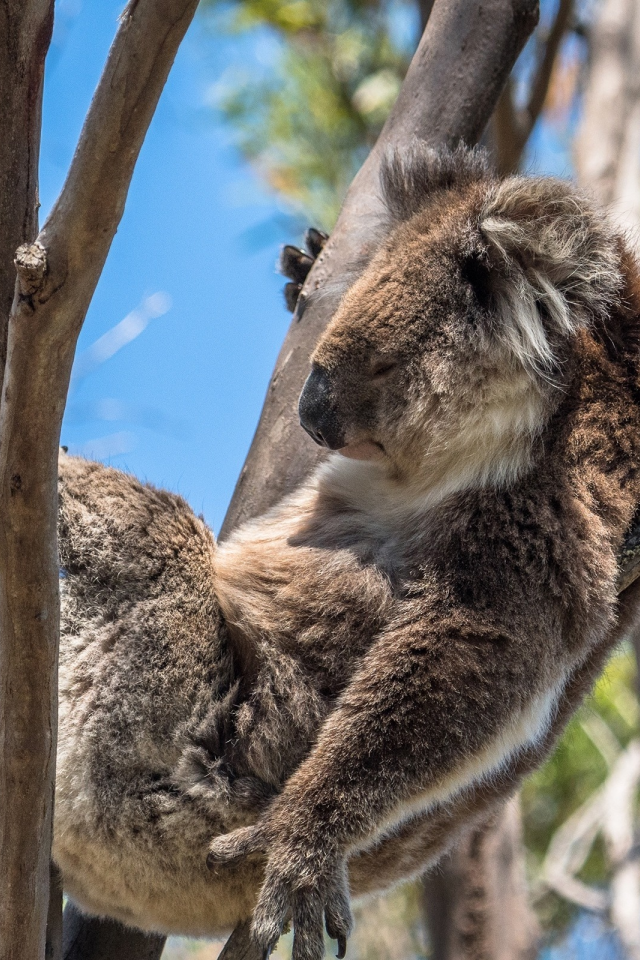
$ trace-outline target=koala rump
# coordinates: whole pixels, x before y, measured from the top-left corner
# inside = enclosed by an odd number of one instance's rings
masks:
[[[320,960],[323,920],[342,954],[350,928],[349,895],[362,895],[424,871],[475,816],[468,788],[514,776],[521,758],[552,747],[552,725],[565,688],[575,686],[617,639],[616,557],[640,497],[638,399],[640,300],[637,265],[604,217],[567,182],[490,175],[476,152],[435,153],[418,144],[406,155],[389,157],[381,181],[383,204],[373,255],[353,272],[313,356],[300,403],[301,422],[314,441],[333,451],[304,486],[220,545],[183,501],[107,467],[60,456],[60,533],[63,598],[59,749],[54,852],[69,894],[86,910],[146,929],[200,935],[217,935],[253,913],[253,934],[266,951],[292,917],[297,960]]]

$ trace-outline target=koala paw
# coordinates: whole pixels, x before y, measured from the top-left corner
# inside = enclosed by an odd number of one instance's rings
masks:
[[[316,259],[322,250],[328,238],[327,234],[315,228],[309,228],[305,235],[305,243],[306,251],[291,245],[287,245],[283,248],[280,259],[280,270],[291,282],[285,284],[284,293],[287,309],[294,312],[298,306],[298,314],[300,314],[300,295],[304,282]]]
[[[266,959],[277,943],[287,922],[293,920],[294,936],[292,960],[322,960],[324,953],[323,924],[331,938],[338,941],[337,958],[345,958],[347,941],[352,928],[352,919],[349,902],[346,867],[343,861],[333,865],[332,870],[316,870],[316,857],[286,854],[275,849],[269,857],[265,880],[254,912],[252,934]]]
[[[264,959],[268,958],[289,922],[293,920],[294,934],[292,960],[322,960],[324,953],[323,925],[338,945],[337,956],[340,960],[345,957],[347,943],[353,924],[350,908],[346,860],[339,857],[328,857],[326,851],[315,852],[305,847],[304,841],[280,843],[274,838],[270,843],[266,833],[258,826],[237,830],[213,841],[207,862],[211,869],[258,852],[266,853],[268,857],[264,882],[255,908],[252,926],[252,935]]]

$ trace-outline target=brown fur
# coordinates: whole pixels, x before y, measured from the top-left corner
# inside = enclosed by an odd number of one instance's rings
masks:
[[[553,722],[566,685],[584,689],[617,630],[616,555],[640,497],[638,393],[639,288],[636,266],[600,215],[565,182],[517,178],[493,182],[476,154],[435,155],[418,147],[408,160],[391,159],[384,177],[387,216],[377,252],[344,295],[313,356],[313,369],[322,375],[334,433],[348,458],[334,455],[304,487],[219,547],[180,499],[154,490],[110,469],[64,457],[61,461],[61,542],[65,581],[60,758],[54,851],[69,891],[85,908],[156,930],[217,934],[252,911],[266,859],[266,875],[254,914],[254,934],[265,949],[276,941],[283,923],[293,915],[296,960],[317,960],[322,954],[322,922],[342,946],[349,929],[347,862],[355,895],[384,887],[433,863],[459,825],[480,814],[464,807],[470,785],[482,785],[488,801],[503,794],[551,746]],[[205,853],[210,836],[213,874],[206,876]]]

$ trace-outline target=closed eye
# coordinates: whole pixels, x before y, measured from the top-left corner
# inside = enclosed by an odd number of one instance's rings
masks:
[[[385,360],[387,361],[381,361],[373,368],[372,375],[374,379],[382,379],[397,367],[397,362],[395,361]]]

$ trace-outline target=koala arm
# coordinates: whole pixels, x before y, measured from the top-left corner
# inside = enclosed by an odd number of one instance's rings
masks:
[[[214,841],[211,848],[210,866],[262,850],[268,854],[265,881],[254,915],[253,934],[266,952],[273,946],[290,915],[295,925],[294,960],[319,960],[323,953],[322,922],[324,913],[329,934],[339,941],[339,957],[343,952],[350,925],[345,859],[415,813],[445,800],[498,764],[514,738],[511,729],[526,705],[514,690],[534,689],[544,656],[540,653],[537,664],[527,663],[515,639],[489,625],[438,621],[437,629],[427,629],[419,616],[380,635],[324,727],[314,749],[255,828],[248,828]],[[530,675],[531,683],[514,681],[514,671]],[[500,745],[489,751],[487,746],[500,738]],[[523,729],[520,743],[528,737]]]

